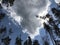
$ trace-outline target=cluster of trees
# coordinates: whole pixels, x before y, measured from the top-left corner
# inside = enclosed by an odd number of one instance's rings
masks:
[[[34,40],[33,43],[31,39],[28,35],[28,39],[22,44],[22,42],[21,38],[16,37],[18,38],[16,38],[16,42],[15,45],[39,45],[39,44],[38,40]]]
[[[58,39],[57,41],[54,35],[56,35],[56,37],[60,38],[60,26],[59,28],[60,22],[60,11],[59,7],[60,9],[59,5],[58,8],[52,8],[51,10],[53,14],[48,14],[47,13],[46,18],[49,18],[48,24],[44,22],[44,28],[45,28],[48,33],[49,31],[49,33],[51,37],[51,39],[54,45],[60,45],[60,40]],[[53,16],[54,16],[54,17],[53,18]],[[55,19],[54,20],[54,18],[55,18]]]
[[[8,32],[8,36],[7,35],[7,27],[2,24],[2,26],[0,26],[0,45],[9,45],[11,40],[11,38],[9,36],[12,32],[13,34],[11,27]],[[39,44],[38,40],[34,40],[33,43],[30,37],[28,37],[28,38],[23,44],[24,45],[39,45]],[[15,45],[22,45],[22,43],[22,39],[18,37],[17,36],[15,43]],[[0,25],[2,21],[6,15],[4,12],[0,12]],[[0,9],[2,9],[2,5],[0,3]]]
[[[7,37],[6,35],[7,31],[7,28],[5,27],[2,28],[1,26],[0,31],[0,42],[1,40],[0,45],[2,45],[2,43],[5,45],[9,45],[11,40],[10,36],[9,38],[10,33]],[[33,43],[30,37],[28,37],[28,38],[23,44],[24,45],[39,45],[39,44],[38,40],[34,40]],[[23,41],[21,38],[17,37],[16,38],[15,45],[22,45],[22,43]],[[13,32],[11,31],[10,29],[9,33]],[[3,35],[2,36],[2,34],[3,34]]]
[[[6,36],[7,34],[7,27],[3,25],[2,26],[1,28],[0,26],[0,45],[8,45],[10,44],[11,38],[9,36],[12,32],[13,34],[11,27],[9,30],[8,36]],[[40,45],[38,41],[38,40],[31,41],[33,40],[29,37],[31,36],[28,36],[28,39],[22,44],[23,40],[22,40],[20,36],[20,38],[18,37],[16,38],[15,45],[36,45]],[[6,15],[6,14],[2,12],[1,14],[0,12],[0,24],[1,22],[4,18]],[[45,41],[44,45],[49,45],[48,42]],[[1,4],[0,6],[1,7]],[[2,8],[0,8],[0,9],[1,9]],[[2,44],[2,43],[3,43],[4,44]]]
[[[13,5],[15,0],[2,0],[2,4],[3,3],[7,4],[7,8],[9,6],[12,6]]]
[[[60,9],[52,8],[51,10],[54,15],[53,15],[56,19],[53,18],[52,15],[48,14],[44,17],[40,17],[40,18],[45,19],[45,18],[49,18],[48,24],[44,22],[43,25],[44,23],[44,28],[45,28],[47,32],[49,32],[51,39],[54,45],[60,45],[60,40],[55,40],[54,33],[59,39],[60,37],[60,27],[58,26],[60,23]],[[0,45],[2,45],[1,42],[5,43],[3,44],[5,45],[9,45],[9,44],[11,40],[11,38],[9,38],[9,36],[6,36],[7,30],[7,28],[3,26],[1,27],[0,28]],[[28,39],[22,44],[23,40],[22,39],[18,37],[16,38],[15,45],[36,45],[40,45],[38,41],[38,40],[31,41],[33,40],[28,36]],[[0,12],[0,22],[1,24],[1,20],[4,19],[4,18],[6,14],[2,12]],[[2,3],[6,3],[7,2],[11,4],[12,5],[14,0],[3,0]],[[10,35],[12,33],[13,33],[11,28],[10,27],[9,34]],[[44,45],[48,45],[50,44],[46,41],[45,40]],[[0,5],[0,11],[2,8],[1,3]],[[38,17],[37,15],[36,17]]]
[[[0,45],[3,45],[1,43],[4,43],[4,45],[9,45],[10,44],[11,38],[9,38],[9,36],[11,33],[13,33],[11,28],[9,29],[9,35],[8,36],[6,36],[6,33],[7,33],[7,28],[3,26],[0,28],[0,40],[1,42],[0,42]],[[38,40],[34,40],[33,42],[32,39],[30,38],[30,36],[28,36],[28,39],[22,44],[23,41],[20,36],[20,38],[18,37],[16,38],[15,45],[41,45],[39,44]],[[4,19],[5,16],[5,14],[1,15],[1,13],[0,13],[0,20]],[[48,42],[45,41],[44,45],[49,45]],[[3,16],[4,15],[4,16]],[[3,35],[2,35],[3,34]],[[6,36],[6,37],[5,36]]]

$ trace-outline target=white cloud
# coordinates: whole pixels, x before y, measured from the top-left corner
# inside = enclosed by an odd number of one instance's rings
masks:
[[[55,0],[56,3],[60,3],[60,0]]]
[[[18,16],[22,17],[23,19],[21,23],[21,25],[23,28],[24,29],[23,32],[27,32],[29,35],[30,33],[30,36],[34,35],[34,37],[36,33],[36,35],[39,34],[38,32],[39,30],[37,32],[37,28],[42,26],[41,20],[42,21],[39,17],[39,20],[36,16],[36,15],[40,16],[44,16],[48,11],[48,8],[50,4],[49,0],[15,0],[14,5],[13,4],[12,8]],[[15,19],[15,18],[14,17],[14,19]],[[18,21],[18,18],[17,19]],[[43,22],[44,22],[44,21],[43,20]],[[20,23],[20,22],[19,21],[19,23]],[[25,30],[26,31],[24,31],[24,30]]]
[[[3,0],[0,0],[0,4],[2,1]]]

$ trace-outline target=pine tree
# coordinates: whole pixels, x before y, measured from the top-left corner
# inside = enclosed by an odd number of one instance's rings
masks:
[[[24,43],[24,45],[32,45],[32,41],[29,35],[28,38]]]
[[[3,3],[7,4],[7,8],[8,7],[10,3],[10,6],[12,6],[15,0],[2,0],[2,4]]]
[[[3,24],[1,22],[4,22],[2,21],[6,15],[6,13],[5,13],[3,8],[1,4],[0,4],[0,45],[2,45],[3,42],[4,44],[5,45],[9,45],[11,39],[10,39],[8,35],[7,37],[7,27]]]
[[[5,17],[5,13],[3,12],[2,11],[3,8],[1,4],[0,5],[0,21]]]
[[[34,40],[33,45],[39,45],[38,40]]]
[[[0,34],[3,34],[1,33],[6,32],[6,27],[2,27],[4,28],[0,28]]]
[[[8,35],[6,38],[2,39],[2,43],[3,41],[5,45],[9,45],[11,39],[10,39]]]
[[[29,35],[28,38],[28,44],[31,45],[32,45],[32,41]]]
[[[48,45],[50,44],[46,41],[45,40],[44,45]]]
[[[28,45],[28,42],[27,39],[24,43],[24,45]]]
[[[47,23],[44,23],[44,27],[48,33],[49,32],[51,39],[53,43],[53,45],[60,45],[60,44],[59,44],[60,43],[60,40],[55,40],[55,36],[57,37],[60,38],[60,29],[58,25],[60,24],[60,9],[57,8],[53,8],[51,10],[54,15],[54,18],[53,17],[52,14],[48,14],[46,15],[46,18],[49,18],[48,24]],[[54,34],[56,35],[54,36]],[[58,7],[60,8],[59,6]],[[53,19],[56,18],[56,19]],[[59,42],[59,43],[58,42]]]
[[[10,36],[13,32],[11,27],[9,30],[9,34]]]
[[[17,37],[16,40],[15,45],[22,45],[22,41],[21,38]]]
[[[12,6],[15,0],[9,0],[10,6]]]

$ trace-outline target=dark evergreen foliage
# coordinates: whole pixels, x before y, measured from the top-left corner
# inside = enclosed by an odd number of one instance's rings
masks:
[[[4,18],[6,14],[3,12],[2,11],[3,8],[1,4],[0,5],[0,21]]]
[[[44,16],[42,17],[41,15],[40,18],[45,20],[47,18]]]
[[[37,18],[40,16],[36,15]]]
[[[2,28],[0,28],[0,33],[6,32],[6,27]]]
[[[44,27],[46,30],[47,31],[50,33],[51,28],[48,24],[44,23]]]
[[[54,17],[59,18],[56,20],[54,20],[52,16],[50,14],[46,14],[48,15],[42,17],[40,16],[40,18],[46,20],[44,19],[49,18],[49,19],[48,23],[50,24],[48,24],[44,22],[43,25],[44,23],[44,28],[45,28],[48,33],[49,31],[50,36],[52,36],[52,38],[55,42],[55,45],[60,45],[60,40],[55,40],[53,36],[52,30],[54,30],[54,32],[60,39],[60,28],[58,26],[59,23],[60,25],[60,10],[55,8],[52,8],[51,10],[54,15]],[[32,40],[29,35],[28,38],[24,43],[24,45],[40,45],[38,41],[39,40],[34,40],[32,43]],[[10,6],[13,6],[15,0],[2,0],[2,3],[7,4],[7,8],[10,4]],[[9,45],[11,38],[10,40],[9,36],[6,37],[2,39],[1,39],[4,44],[5,45]],[[22,39],[18,37],[16,39],[15,45],[22,45]],[[0,21],[4,18],[6,14],[2,12],[0,12]],[[2,28],[4,27],[0,28],[0,34],[3,34],[1,33],[6,32],[6,27]],[[50,44],[46,41],[45,40],[44,45],[48,45]],[[9,31],[10,34],[13,33],[11,28]],[[1,4],[0,5],[0,10],[3,8]],[[37,19],[39,16],[37,15],[36,15]],[[57,25],[56,23],[57,21],[58,23]],[[60,5],[59,6],[60,8]],[[1,36],[0,35],[0,37],[1,37]]]
[[[10,4],[10,6],[12,6],[15,0],[10,0],[8,1]]]
[[[28,38],[24,43],[24,45],[32,45],[32,41],[29,35]]]
[[[28,37],[28,45],[32,45],[32,41],[29,35]]]
[[[0,13],[0,21],[5,17],[5,13]]]
[[[10,3],[10,6],[12,6],[15,0],[2,0],[2,4],[3,3],[7,4],[8,7]],[[8,3],[9,3],[9,4],[8,5]]]
[[[19,39],[17,36],[16,40],[15,45],[22,45],[22,41],[20,37]]]
[[[2,3],[8,3],[8,0],[2,0]]]
[[[51,37],[52,38],[50,39],[55,41],[55,44],[54,43],[52,44],[56,45],[60,45],[59,43],[60,43],[59,41],[60,41],[60,40],[56,40],[55,40],[53,35],[53,31],[54,29],[54,33],[60,38],[60,28],[58,26],[60,23],[60,19],[59,21],[60,17],[60,10],[55,8],[52,8],[51,10],[54,15],[55,18],[57,18],[55,21],[52,16],[49,14],[46,15],[46,18],[50,18],[49,19],[48,23],[50,24],[48,24],[44,23],[44,27],[46,30],[47,31],[48,31]],[[44,45],[50,45],[46,42],[45,41],[46,44]]]
[[[50,18],[49,19],[48,23],[52,26],[56,25],[55,24],[55,23],[52,17]]]
[[[60,40],[56,40],[55,43],[56,45],[60,45]]]
[[[9,30],[9,34],[12,34],[13,32],[11,27]]]
[[[57,8],[52,8],[52,12],[56,15],[55,16],[60,18],[60,10],[56,9]]]
[[[46,18],[50,18],[50,15],[48,14],[47,13]]]
[[[6,38],[2,39],[2,43],[3,41],[5,45],[9,45],[11,39],[10,39],[8,35]]]
[[[24,43],[24,45],[28,45],[28,42],[27,39]]]
[[[57,25],[54,25],[54,29],[56,34],[60,37],[60,30]]]
[[[45,44],[43,45],[48,45],[50,44],[46,41],[44,42]]]
[[[0,9],[2,9],[2,5],[0,3]]]
[[[39,44],[38,40],[34,40],[33,45],[39,45]]]

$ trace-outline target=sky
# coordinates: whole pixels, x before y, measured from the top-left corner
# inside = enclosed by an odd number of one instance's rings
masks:
[[[7,11],[11,13],[12,14],[8,14],[9,18],[11,19],[13,23],[15,23],[16,26],[18,23],[19,26],[17,27],[21,26],[22,27],[22,31],[25,33],[29,34],[31,37],[32,38],[36,37],[35,36],[40,34],[40,32],[39,32],[42,27],[43,27],[43,23],[46,22],[47,24],[47,20],[48,20],[50,19],[46,19],[44,20],[40,18],[41,15],[42,17],[46,15],[49,11],[50,10],[50,6],[53,2],[54,4],[54,0],[53,1],[51,0],[15,0],[14,3],[15,4],[11,7],[8,7],[8,9],[3,5],[4,9],[7,9]],[[38,17],[36,17],[37,15]],[[16,23],[17,23],[17,24],[16,25]]]
[[[9,27],[9,28],[12,27],[13,28],[13,32],[14,32],[10,37],[12,40],[11,40],[10,45],[14,45],[14,43],[17,36],[19,36],[19,34],[22,34],[22,39],[25,40],[27,38],[27,35],[31,36],[32,39],[36,39],[39,40],[40,43],[42,43],[41,45],[43,45],[43,39],[41,39],[46,36],[46,31],[44,30],[44,28],[43,28],[43,24],[45,22],[47,23],[47,20],[49,20],[49,19],[46,19],[44,20],[40,18],[41,15],[42,17],[45,16],[46,14],[49,13],[49,11],[51,7],[55,6],[56,7],[55,2],[58,2],[56,1],[54,2],[54,0],[52,1],[52,0],[16,0],[14,1],[14,5],[12,7],[10,7],[8,9],[5,7],[5,5],[3,5],[3,7],[6,11],[5,12],[8,11],[8,12],[11,12],[7,14],[8,17],[5,18],[3,21],[5,22],[2,22],[2,24],[6,25],[7,26],[7,29]],[[51,40],[49,34],[47,34],[49,38],[47,39]],[[23,34],[22,34],[22,31],[23,31]],[[52,42],[50,42],[50,45]],[[36,16],[38,16],[37,18]],[[13,21],[11,22],[11,21]],[[12,22],[14,22],[12,23]],[[13,35],[15,35],[13,36]],[[23,38],[23,37],[25,37]],[[40,39],[40,40],[39,39]],[[53,44],[52,45],[53,45]]]
[[[15,13],[17,13],[14,15],[19,16],[21,21],[18,20],[20,19],[16,20],[18,18],[15,18],[12,16],[19,24],[20,22],[20,24],[23,29],[22,31],[25,33],[27,33],[31,36],[33,36],[34,34],[34,36],[39,34],[39,30],[43,25],[44,20],[40,19],[40,16],[43,16],[47,14],[48,13],[48,9],[50,4],[50,1],[48,0],[15,0],[14,5],[13,4],[12,8],[14,12]],[[13,16],[13,13],[12,14]],[[37,16],[39,17],[36,17]],[[46,20],[45,21],[46,23]]]
[[[22,27],[22,31],[25,33],[29,34],[33,39],[35,36],[40,34],[40,32],[39,32],[42,27],[43,27],[43,23],[46,22],[47,24],[47,20],[50,20],[48,19],[44,19],[46,20],[41,19],[40,16],[42,17],[46,15],[49,11],[51,7],[50,8],[51,4],[53,6],[57,6],[53,4],[55,4],[55,2],[59,2],[59,0],[56,1],[56,0],[51,1],[53,0],[15,0],[14,3],[15,4],[11,7],[8,8],[11,10],[7,10],[11,12],[11,15],[9,15],[13,22],[16,23],[12,20],[14,20]],[[38,17],[36,17],[37,15]]]
[[[55,0],[56,3],[60,3],[60,0]]]

